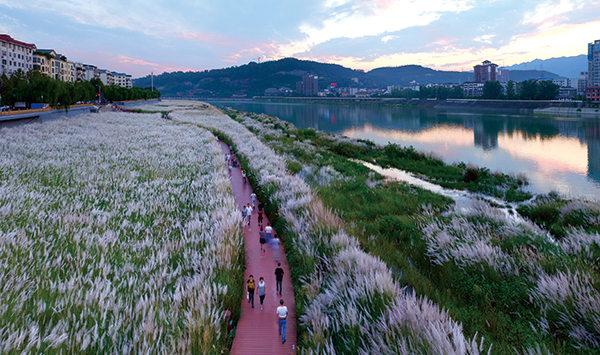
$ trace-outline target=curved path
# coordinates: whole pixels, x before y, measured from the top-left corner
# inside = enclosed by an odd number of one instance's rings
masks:
[[[254,308],[253,309],[246,299],[242,300],[240,321],[237,326],[236,334],[230,354],[249,354],[256,355],[279,354],[295,354],[297,347],[295,301],[288,263],[282,245],[279,251],[284,272],[282,296],[277,295],[274,272],[277,266],[271,247],[266,247],[266,251],[261,251],[259,241],[259,233],[260,229],[257,219],[257,209],[252,213],[251,226],[243,226],[244,232],[246,262],[245,281],[252,274],[258,285],[258,278],[264,277],[267,288],[263,311],[261,311],[259,297],[255,294]],[[233,168],[231,174],[232,190],[240,209],[251,201],[252,188],[249,182],[244,185],[240,168]],[[284,300],[289,312],[287,322],[286,343],[282,344],[278,329],[276,309],[279,305],[280,298]],[[229,153],[229,147],[221,141],[221,147],[224,154]],[[269,222],[267,218],[263,213],[263,227]]]

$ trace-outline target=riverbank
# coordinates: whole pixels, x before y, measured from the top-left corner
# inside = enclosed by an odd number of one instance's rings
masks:
[[[197,98],[165,97],[165,99],[174,100],[241,102],[285,103],[296,104],[356,105],[373,106],[415,107],[435,109],[443,111],[461,110],[471,112],[495,112],[519,114],[546,114],[573,116],[573,112],[586,115],[594,113],[600,108],[600,104],[580,101],[538,100],[494,100],[472,99],[467,98],[461,99],[412,98],[370,97],[363,98],[347,97],[278,97],[258,96],[251,98]]]
[[[294,127],[273,117],[230,111],[230,116],[248,128],[287,160],[288,170],[311,185],[328,210],[343,220],[345,230],[359,241],[362,249],[384,261],[396,279],[408,292],[427,297],[440,306],[464,329],[464,336],[483,336],[481,353],[490,347],[493,354],[537,353],[535,349],[550,353],[581,354],[595,351],[600,331],[593,323],[600,313],[598,282],[600,278],[596,265],[600,243],[598,237],[600,208],[597,204],[580,200],[551,202],[557,197],[540,198],[519,211],[539,224],[511,216],[484,201],[473,203],[472,207],[457,209],[446,199],[413,186],[386,181],[341,157],[349,152],[362,152],[369,149],[369,143]],[[381,339],[368,326],[361,323],[359,327],[369,330],[364,333],[352,328],[321,326],[326,321],[316,321],[311,318],[303,324],[311,334],[325,335],[337,352],[377,352]],[[318,315],[326,315],[327,324],[336,323],[335,311],[322,306]],[[314,288],[334,293],[326,277]],[[552,232],[561,239],[549,238],[547,230],[541,228],[551,223]],[[302,268],[303,262],[292,256],[293,267]],[[315,342],[306,336],[301,344],[309,346]],[[328,304],[338,305],[336,296],[330,295]],[[370,154],[360,153],[363,160],[370,161]],[[361,308],[360,319],[374,316],[363,313]],[[378,314],[377,306],[368,309]],[[370,339],[358,345],[359,339]],[[562,290],[558,298],[554,290]],[[344,304],[339,313],[350,306]],[[398,343],[406,339],[399,335]]]
[[[5,112],[0,113],[0,122],[7,121],[11,121],[27,119],[34,119],[47,116],[58,115],[66,116],[94,112],[111,109],[112,105],[79,104],[66,107],[22,110]],[[118,102],[125,104],[120,107],[135,106],[145,104],[155,103],[159,101],[159,99],[150,99],[148,100],[142,100],[120,101]]]
[[[546,116],[572,117],[589,118],[600,118],[600,108],[571,107],[547,107],[549,108],[538,109],[534,109],[533,112],[535,115]]]

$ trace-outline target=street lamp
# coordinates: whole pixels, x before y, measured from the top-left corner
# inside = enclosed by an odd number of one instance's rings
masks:
[[[44,97],[45,96],[41,95],[42,105],[42,110],[44,107]]]

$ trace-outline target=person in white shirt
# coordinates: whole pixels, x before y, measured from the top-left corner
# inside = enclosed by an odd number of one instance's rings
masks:
[[[270,241],[271,237],[272,237],[273,229],[270,224],[269,222],[265,228],[265,233],[268,240]]]
[[[288,310],[286,306],[284,306],[284,301],[282,298],[280,301],[280,305],[277,309],[278,329],[279,333],[282,337],[282,344],[284,344],[286,340],[285,339],[286,328],[287,324],[287,320]]]
[[[246,208],[248,221],[248,225],[250,225],[251,221],[252,212],[253,208],[251,207],[249,203],[248,203]]]

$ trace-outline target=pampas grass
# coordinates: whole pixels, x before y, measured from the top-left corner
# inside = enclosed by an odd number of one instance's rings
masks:
[[[117,353],[121,354],[218,353],[227,344],[222,312],[231,305],[232,290],[238,287],[234,274],[243,272],[242,243],[238,213],[219,146],[209,131],[176,125],[155,115],[105,113],[84,115],[38,124],[31,124],[0,131],[0,296],[0,353]],[[222,273],[231,273],[231,279],[222,278]]]
[[[464,337],[461,326],[449,318],[448,314],[428,300],[404,292],[395,280],[386,265],[379,259],[361,250],[358,241],[344,232],[341,221],[326,209],[303,180],[288,173],[284,159],[263,143],[244,126],[222,114],[201,112],[190,109],[173,112],[171,116],[174,120],[184,123],[190,123],[222,132],[234,143],[238,154],[245,158],[261,189],[269,192],[270,202],[278,206],[280,215],[287,221],[288,230],[285,235],[294,239],[289,245],[309,270],[306,274],[300,275],[303,285],[296,293],[304,303],[298,309],[305,310],[305,314],[299,314],[301,327],[309,334],[301,342],[301,352],[308,354],[357,353],[361,354],[384,353],[478,354],[482,349],[482,344]],[[258,132],[276,128],[274,123],[260,124],[258,120],[252,120],[251,130]],[[244,121],[249,119],[235,114],[236,119]]]

